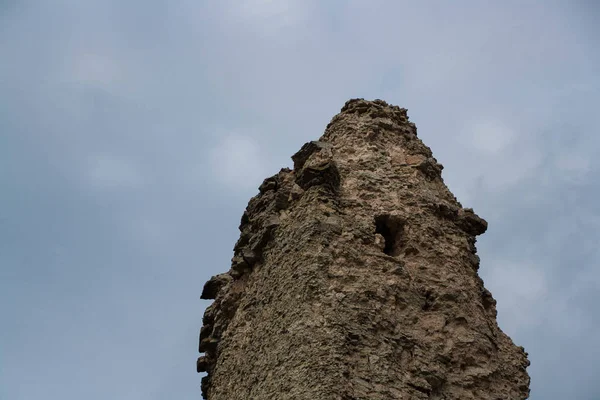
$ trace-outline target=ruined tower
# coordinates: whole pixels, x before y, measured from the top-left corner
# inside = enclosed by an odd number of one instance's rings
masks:
[[[527,399],[529,392],[528,355],[498,328],[495,302],[477,273],[480,260],[476,254],[475,237],[486,231],[487,223],[469,208],[463,208],[445,185],[441,176],[442,167],[417,136],[416,126],[408,120],[407,110],[379,101],[356,99],[348,101],[330,123],[320,140],[307,143],[293,156],[293,170],[285,169],[261,183],[258,195],[251,199],[241,219],[240,237],[235,247],[230,271],[211,278],[204,286],[201,298],[215,300],[205,311],[200,337],[198,372],[208,372],[202,380],[202,395],[209,400],[388,400],[392,399],[499,400]]]

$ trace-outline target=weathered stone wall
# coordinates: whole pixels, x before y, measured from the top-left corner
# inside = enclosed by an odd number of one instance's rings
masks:
[[[458,202],[441,179],[442,166],[433,158],[431,150],[417,138],[415,125],[408,121],[406,110],[380,101],[348,100],[319,141],[307,143],[293,156],[294,170],[282,169],[278,174],[265,180],[243,214],[230,272],[213,277],[205,286],[201,298],[216,300],[206,310],[200,335],[198,371],[209,373],[202,381],[203,396],[211,400],[284,399],[308,400],[409,399],[514,400],[528,398],[527,354],[500,330],[496,322],[495,301],[478,276],[479,258],[476,254],[475,237],[485,231],[488,223]]]

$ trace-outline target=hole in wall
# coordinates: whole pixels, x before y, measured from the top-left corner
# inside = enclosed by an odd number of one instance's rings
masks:
[[[404,244],[403,232],[404,224],[398,217],[394,217],[386,214],[384,215],[380,215],[375,218],[376,232],[377,233],[382,235],[385,242],[383,252],[388,255],[393,256],[399,255]]]
[[[431,290],[426,290],[424,294],[425,299],[424,300],[424,304],[423,302],[422,309],[423,311],[427,311],[431,310],[435,302],[435,297],[433,294]]]

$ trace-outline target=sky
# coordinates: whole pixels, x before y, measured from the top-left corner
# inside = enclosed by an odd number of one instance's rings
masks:
[[[459,200],[490,222],[488,231],[478,239],[482,278],[497,300],[499,326],[530,354],[531,400],[599,400],[600,342],[600,201],[600,135],[600,5],[592,0],[422,1],[378,0],[222,0],[217,2],[192,0],[0,0],[0,400],[61,399],[185,400],[200,399],[200,377],[195,371],[198,334],[206,301],[198,300],[204,283],[210,276],[228,270],[241,214],[263,179],[292,164],[290,158],[305,142],[321,137],[326,125],[349,98],[381,99],[406,108],[421,137],[444,167],[443,179]]]

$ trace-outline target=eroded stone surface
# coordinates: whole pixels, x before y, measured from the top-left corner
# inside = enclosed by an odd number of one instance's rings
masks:
[[[529,397],[528,355],[500,330],[496,322],[496,302],[478,275],[479,258],[476,254],[475,237],[487,230],[487,223],[470,209],[464,209],[444,184],[441,176],[442,166],[435,160],[430,149],[418,139],[415,125],[408,121],[406,110],[380,100],[368,101],[356,99],[348,101],[327,127],[319,141],[306,143],[293,157],[294,170],[284,169],[263,183],[243,214],[230,272],[212,278],[205,287],[202,298],[216,299],[206,310],[200,335],[198,371],[209,373],[202,380],[202,396],[211,400],[263,399],[328,400],[440,399],[517,400]]]

